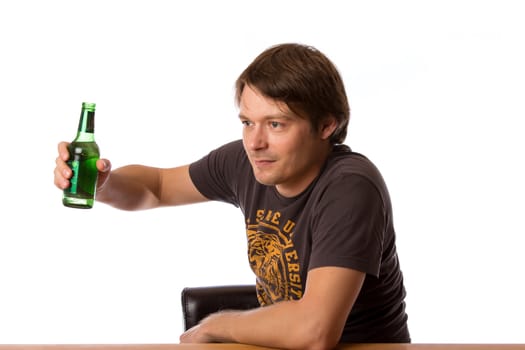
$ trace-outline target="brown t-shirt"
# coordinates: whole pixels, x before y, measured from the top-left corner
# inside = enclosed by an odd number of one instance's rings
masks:
[[[256,276],[258,298],[262,306],[285,300],[301,298],[304,292],[308,270],[324,266],[340,266],[366,272],[365,282],[346,323],[341,342],[410,342],[404,299],[406,293],[396,251],[391,202],[387,188],[379,171],[366,157],[352,151],[346,146],[336,146],[319,175],[305,191],[292,198],[282,197],[273,186],[262,185],[256,181],[241,141],[234,141],[215,150],[190,166],[190,173],[192,180],[200,192],[209,199],[227,202],[239,207],[245,216],[249,263]]]

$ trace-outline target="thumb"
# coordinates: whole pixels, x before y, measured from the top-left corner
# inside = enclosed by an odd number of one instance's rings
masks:
[[[110,171],[111,169],[111,162],[107,159],[102,159],[104,158],[97,160],[97,167],[98,171],[102,173],[106,173]]]
[[[105,159],[99,159],[96,164],[99,172],[98,175],[97,187],[100,189],[104,185],[108,178],[110,174],[111,170],[111,163],[109,160]]]

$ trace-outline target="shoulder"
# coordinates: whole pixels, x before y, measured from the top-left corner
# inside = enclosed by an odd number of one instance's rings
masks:
[[[318,179],[318,187],[327,192],[335,192],[341,195],[348,193],[347,191],[371,192],[372,191],[378,193],[384,203],[389,201],[388,190],[381,173],[374,163],[364,155],[353,151],[347,145],[340,145],[335,147],[332,153],[329,157]]]
[[[213,200],[220,200],[229,202],[233,204],[237,204],[237,197],[236,192],[241,174],[245,174],[249,165],[241,140],[237,140],[223,145],[213,150],[200,159],[190,164],[189,171],[191,179],[198,190],[207,198]]]
[[[364,155],[360,153],[352,151],[347,145],[337,145],[332,152],[327,160],[327,169],[336,168],[339,170],[343,170],[350,173],[357,173],[374,176],[379,172],[374,163]]]
[[[243,144],[241,139],[238,139],[225,144],[224,145],[220,147],[220,149],[235,150],[242,150],[244,153],[244,149]]]
[[[379,170],[373,162],[364,155],[353,151],[347,145],[337,145],[327,160],[325,167],[322,172],[321,177],[329,178],[336,177],[341,178],[350,175],[359,175],[374,182],[383,182],[382,176]]]
[[[211,151],[199,160],[193,163],[190,167],[195,167],[203,164],[219,166],[228,164],[230,162],[234,163],[239,163],[244,160],[247,159],[242,142],[242,140],[237,140],[230,142],[216,148]]]
[[[243,148],[242,140],[238,140],[232,141],[221,146],[211,151],[210,154],[216,153],[233,154],[240,154],[245,155],[244,146]]]

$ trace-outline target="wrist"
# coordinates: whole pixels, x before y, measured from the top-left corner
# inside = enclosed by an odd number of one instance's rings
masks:
[[[235,311],[222,311],[213,314],[207,317],[200,323],[201,331],[209,340],[209,342],[234,343],[238,342],[235,338],[233,331],[235,328],[235,321],[239,316],[241,312]]]

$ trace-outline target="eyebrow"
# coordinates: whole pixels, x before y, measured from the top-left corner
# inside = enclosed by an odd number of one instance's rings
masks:
[[[283,113],[284,114],[279,114],[267,115],[262,118],[265,120],[281,119],[288,120],[294,120],[300,117],[297,117],[299,116],[285,114]],[[239,119],[251,119],[241,113],[238,115]]]

